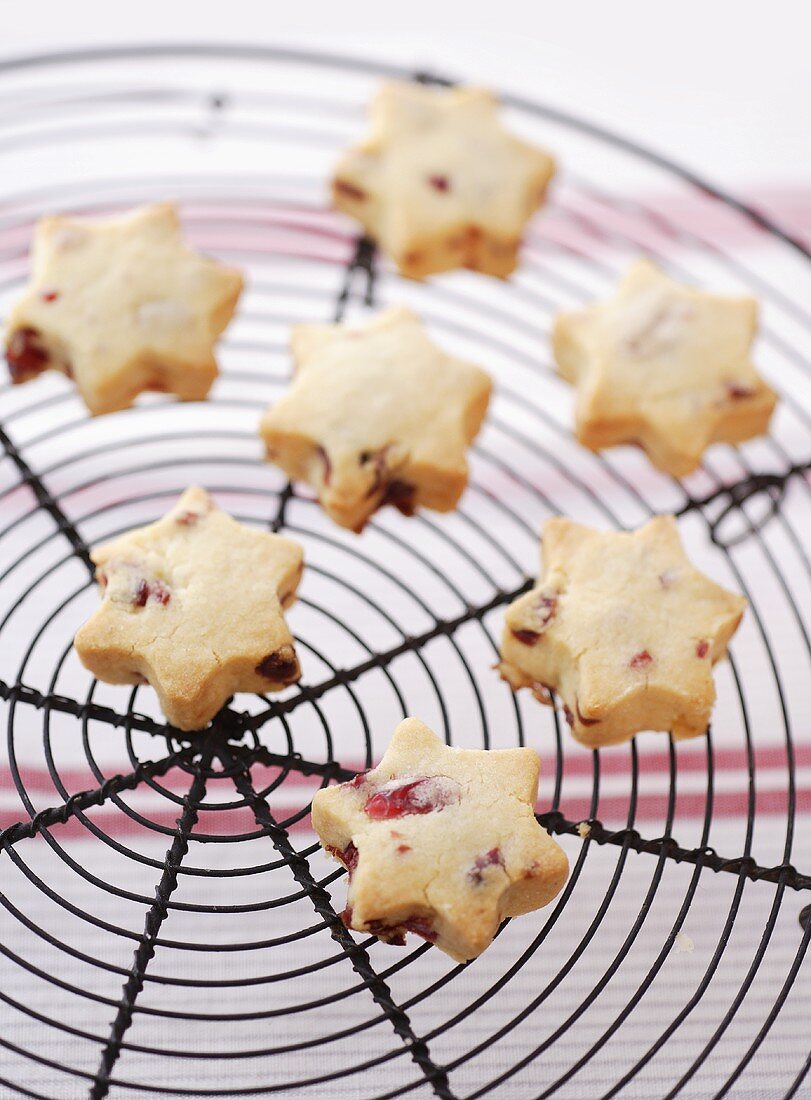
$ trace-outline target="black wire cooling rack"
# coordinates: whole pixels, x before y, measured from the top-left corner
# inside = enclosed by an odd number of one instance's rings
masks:
[[[49,1098],[154,1096],[513,1097],[808,1096],[810,993],[800,977],[808,946],[811,861],[802,831],[811,809],[810,618],[811,274],[805,249],[760,214],[655,154],[546,106],[507,97],[509,124],[558,153],[563,167],[551,204],[531,230],[519,272],[506,284],[464,272],[407,284],[325,204],[324,182],[338,152],[361,133],[364,106],[381,76],[442,82],[441,78],[362,61],[256,47],[98,49],[0,64],[0,312],[24,284],[32,223],[45,211],[103,214],[156,198],[177,197],[192,244],[247,268],[250,286],[222,348],[222,374],[208,403],[183,406],[156,396],[117,416],[88,420],[69,383],[54,375],[0,394],[0,696],[7,724],[7,766],[0,791],[0,1095]],[[418,714],[455,745],[534,745],[544,760],[540,819],[569,851],[572,877],[553,907],[505,926],[490,951],[464,968],[417,940],[400,952],[343,929],[343,872],[324,858],[308,826],[312,791],[371,764],[404,714]],[[511,694],[492,670],[503,607],[532,583],[542,520],[559,511],[600,526],[629,527],[662,510],[676,511],[690,553],[712,576],[747,595],[751,607],[719,679],[713,731],[686,745],[648,734],[623,747],[590,754],[567,739],[556,711]],[[305,679],[276,699],[236,697],[203,733],[185,736],[165,724],[149,692],[92,683],[71,652],[72,635],[96,604],[88,546],[159,516],[190,482],[204,483],[236,517],[301,539],[309,566],[292,616]],[[474,450],[471,487],[453,516],[379,514],[361,538],[332,527],[312,500],[261,460],[258,414],[287,384],[286,332],[291,321],[339,319],[400,300],[417,308],[437,341],[485,365],[498,380],[492,416]],[[764,307],[757,362],[782,394],[772,436],[737,449],[719,446],[684,484],[659,475],[630,447],[589,456],[570,439],[570,394],[549,365],[547,336],[553,313],[607,293],[627,261],[642,251],[687,281],[757,294]]]

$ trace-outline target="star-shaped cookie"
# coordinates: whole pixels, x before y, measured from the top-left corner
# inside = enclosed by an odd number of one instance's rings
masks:
[[[521,234],[527,220],[542,203],[555,166],[550,155],[523,142],[504,129],[498,115],[498,101],[486,90],[475,88],[440,89],[394,82],[383,85],[372,103],[369,134],[363,143],[349,151],[337,166],[332,186],[334,206],[359,220],[367,233],[390,255],[403,275],[417,278],[462,266],[497,276],[506,276],[515,269]]]
[[[713,442],[735,443],[766,432],[777,395],[759,376],[750,361],[750,348],[756,332],[757,302],[749,297],[720,297],[675,283],[647,260],[639,260],[629,269],[612,301],[557,316],[553,333],[554,354],[561,376],[577,385],[576,436],[582,444],[594,451],[619,443],[637,442],[657,467],[679,478],[698,467],[704,450]]]
[[[712,666],[726,654],[727,644],[739,624],[747,601],[715,584],[694,568],[685,555],[673,516],[659,516],[635,532],[602,533],[563,518],[548,519],[542,535],[542,575],[536,587],[509,606],[502,644],[501,673],[514,689],[529,685],[541,701],[549,702],[552,689],[559,694],[574,737],[594,748],[622,741],[643,730],[670,731],[676,739],[696,736],[706,732],[715,698]]]
[[[233,315],[244,282],[240,272],[193,253],[184,243],[175,206],[164,203],[140,208],[122,217],[92,223],[65,217],[46,217],[38,223],[34,239],[31,281],[24,295],[11,310],[7,325],[5,353],[13,382],[25,382],[50,367],[72,377],[91,414],[109,413],[130,406],[137,395],[146,390],[168,391],[187,401],[205,398],[218,372],[212,348]]]
[[[84,665],[99,679],[112,684],[152,684],[168,720],[183,731],[203,728],[233,693],[277,691],[299,679],[300,671],[292,637],[282,612],[293,603],[303,567],[303,551],[297,542],[242,525],[218,508],[203,489],[191,486],[164,518],[97,548],[92,555],[103,597],[101,606],[76,635],[75,647]]]
[[[290,390],[264,414],[261,429],[269,459],[281,466],[292,480],[307,481],[316,491],[325,510],[339,524],[359,532],[374,511],[389,502],[408,515],[419,505],[442,511],[453,510],[467,485],[466,448],[477,434],[487,410],[491,389],[490,377],[478,367],[448,355],[429,341],[418,318],[406,308],[391,308],[362,325],[294,325],[291,342],[296,374]]]
[[[537,822],[534,815],[540,764],[534,749],[470,750],[446,747],[419,719],[403,720],[378,766],[347,783],[319,790],[312,802],[312,821],[323,847],[349,870],[348,900],[343,918],[347,926],[402,946],[406,932],[415,932],[460,962],[476,957],[490,944],[502,920],[538,909],[556,897],[568,877],[568,859],[560,847]]]

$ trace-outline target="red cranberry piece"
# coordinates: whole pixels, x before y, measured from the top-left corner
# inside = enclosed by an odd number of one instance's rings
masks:
[[[405,946],[405,936],[408,931],[418,935],[431,942],[436,942],[437,934],[433,928],[429,919],[425,917],[413,916],[396,925],[388,925],[381,921],[369,921],[369,932],[395,946]]]
[[[647,667],[654,660],[646,649],[635,654],[631,659],[629,663],[632,669],[637,670]]]
[[[159,581],[150,582],[144,579],[138,581],[132,601],[135,607],[144,607],[150,599],[165,606],[171,601],[171,592]]]
[[[357,866],[359,856],[357,848],[351,840],[343,850],[330,846],[326,848],[335,858],[343,864],[351,876]]]
[[[367,195],[365,191],[353,184],[345,180],[339,179],[334,180],[334,191],[354,201],[362,201],[366,199]]]
[[[193,526],[202,518],[202,514],[199,511],[188,510],[177,515],[175,521],[178,525],[185,526]]]
[[[430,778],[426,777],[407,782],[393,787],[383,787],[374,792],[367,800],[364,807],[365,814],[374,820],[384,820],[414,814],[424,814],[435,811],[441,811],[446,805],[459,800],[460,792],[459,785],[454,781],[441,777]]]
[[[709,644],[707,640],[701,640],[697,643],[696,650],[696,656],[700,659],[705,658],[709,650]]]
[[[162,584],[160,582],[156,582],[153,586],[150,594],[151,598],[165,606],[170,602],[171,594],[169,590]]]
[[[368,773],[368,769],[358,773],[358,774],[351,780],[344,785],[351,788],[357,788],[364,784]]]
[[[582,714],[578,701],[576,708],[577,720],[581,726],[588,727],[598,724],[601,720],[598,718],[590,718],[586,717]],[[570,708],[564,704],[563,711],[566,722],[572,729],[575,723],[575,718]]]
[[[441,175],[431,175],[428,179],[430,186],[439,192],[448,192],[450,188],[450,183],[448,177]]]
[[[725,388],[727,396],[730,400],[734,401],[746,399],[754,396],[756,392],[753,388],[734,382],[729,381],[725,383]]]
[[[519,641],[528,646],[535,645],[543,632],[555,616],[558,602],[558,597],[541,593],[532,601],[532,618],[537,623],[537,627],[533,629],[524,628],[512,629],[513,636]]]
[[[59,292],[54,290],[49,290],[41,292],[41,298],[43,302],[49,303],[53,302],[59,298]]]
[[[351,928],[353,915],[353,910],[351,906],[348,906],[341,912],[340,917],[343,923],[346,928]]]
[[[405,932],[406,930],[404,925],[388,925],[382,921],[370,921],[368,925],[368,931],[372,934],[382,939],[386,942],[394,946],[405,946]]]
[[[477,857],[471,869],[468,873],[468,877],[471,882],[478,885],[482,883],[483,879],[483,873],[486,868],[492,866],[504,866],[504,860],[500,849],[496,847],[491,849],[485,854]]]
[[[414,514],[416,505],[415,500],[416,491],[414,486],[395,478],[387,485],[380,506],[392,505],[405,515],[410,516]]]
[[[9,338],[6,350],[6,355],[12,382],[17,383],[28,380],[46,369],[50,361],[50,356],[43,346],[39,332],[35,329],[30,327],[24,327],[13,332]]]
[[[299,671],[298,662],[292,646],[286,645],[264,657],[255,668],[255,672],[269,680],[285,684],[293,682],[298,677]]]
[[[403,927],[408,931],[418,935],[431,942],[435,942],[439,936],[433,928],[429,919],[422,917],[413,917],[408,919],[403,923]]]
[[[412,850],[411,846],[406,844],[399,844],[396,849],[399,854],[404,854]]]
[[[535,607],[541,626],[545,627],[555,617],[558,601],[557,597],[541,594],[535,603]]]
[[[367,499],[381,493],[378,508],[390,504],[406,515],[413,515],[416,505],[416,487],[402,480],[388,478],[387,458],[392,445],[388,445],[376,452],[362,451],[359,455],[359,461],[362,466],[374,461],[374,478],[366,494]]]

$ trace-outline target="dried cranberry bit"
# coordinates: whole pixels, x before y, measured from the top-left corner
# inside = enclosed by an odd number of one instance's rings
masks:
[[[696,656],[700,659],[705,658],[709,650],[709,644],[707,640],[701,640],[697,643],[696,650]]]
[[[170,602],[171,594],[167,588],[158,581],[156,584],[152,586],[152,590],[150,594],[153,599],[165,606]]]
[[[188,510],[181,513],[175,518],[175,522],[179,525],[184,526],[193,526],[197,524],[202,517],[202,513],[198,511]]]
[[[491,849],[485,854],[477,857],[471,869],[468,873],[468,877],[471,882],[476,885],[480,885],[483,881],[485,869],[492,866],[499,866],[504,867],[504,859],[501,850],[496,847]]]
[[[629,662],[631,668],[637,670],[645,668],[652,663],[653,659],[649,652],[646,650],[642,650],[634,655]]]
[[[556,596],[550,596],[541,594],[535,604],[536,613],[542,627],[546,627],[556,615],[558,600]]]
[[[391,945],[401,947],[405,946],[405,925],[388,925],[382,921],[376,920],[368,922],[368,931]]]
[[[574,728],[574,716],[571,710],[568,705],[564,705],[563,710],[564,716],[566,721],[570,728]]]
[[[448,805],[459,801],[462,792],[457,782],[444,777],[426,777],[417,779],[395,786],[380,788],[369,797],[364,806],[365,813],[374,820],[385,820],[413,814],[424,814],[436,811],[440,811]]]
[[[755,389],[733,381],[729,381],[725,383],[725,388],[727,396],[730,400],[735,401],[746,399],[755,396]]]
[[[406,844],[399,844],[396,849],[399,854],[404,854],[412,850],[411,846]]]
[[[255,672],[269,680],[285,684],[294,681],[298,675],[298,662],[292,646],[286,645],[264,657],[255,668]]]
[[[137,583],[132,602],[135,607],[144,608],[149,600],[156,602],[164,606],[170,602],[171,598],[171,592],[159,581],[150,582],[144,579],[140,579]]]
[[[512,629],[511,634],[521,643],[528,646],[534,646],[540,638],[540,633],[532,630],[522,629]]]
[[[419,935],[430,942],[434,942],[438,939],[438,934],[433,928],[429,919],[422,917],[413,917],[406,920],[403,925],[406,930],[415,934]]]
[[[366,781],[366,777],[368,774],[369,769],[360,772],[351,780],[343,785],[355,789],[363,785]]]
[[[366,192],[359,187],[345,180],[339,179],[334,180],[334,189],[336,193],[355,201],[364,201],[367,197]]]
[[[450,191],[450,183],[447,176],[437,174],[428,177],[428,181],[431,187],[437,191],[443,193]]]
[[[16,330],[10,336],[6,349],[6,357],[12,382],[17,383],[25,381],[45,370],[49,364],[50,358],[41,341],[40,333],[35,328],[25,327]]]
[[[41,298],[43,302],[49,303],[53,302],[59,298],[59,292],[54,290],[49,290],[41,292]]]
[[[369,921],[368,928],[370,933],[379,937],[394,946],[405,946],[405,934],[409,932],[419,935],[430,942],[436,942],[438,935],[432,926],[430,919],[426,917],[413,916],[408,918],[396,925],[388,925],[382,921]]]
[[[327,846],[327,851],[337,860],[343,864],[351,876],[358,864],[359,852],[354,844],[351,840],[343,850],[332,846]]]
[[[416,507],[416,490],[414,486],[395,478],[387,485],[380,506],[392,505],[405,515],[410,516],[414,514]]]
[[[352,927],[353,911],[352,906],[347,906],[340,914],[340,918],[345,927],[348,929]]]

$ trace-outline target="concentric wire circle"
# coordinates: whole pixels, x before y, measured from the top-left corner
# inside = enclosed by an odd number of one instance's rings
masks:
[[[261,48],[175,47],[88,51],[0,65],[0,312],[24,285],[32,224],[43,212],[108,213],[157,198],[176,197],[192,244],[246,269],[250,286],[221,350],[221,376],[208,403],[190,406],[148,396],[127,412],[90,421],[66,380],[49,376],[0,394],[0,689],[7,714],[7,762],[0,813],[0,1091],[9,1097],[286,1096],[787,1096],[808,1094],[807,983],[797,981],[811,933],[798,922],[811,872],[795,834],[811,808],[811,748],[804,725],[811,679],[808,467],[811,456],[811,273],[804,249],[761,215],[653,154],[550,108],[507,96],[508,123],[556,153],[564,167],[550,206],[531,228],[519,272],[505,284],[464,272],[407,284],[325,204],[324,182],[339,150],[360,133],[364,106],[380,77],[437,79],[367,62]],[[460,968],[423,943],[399,952],[342,928],[343,874],[324,858],[309,827],[309,802],[317,787],[351,776],[378,759],[397,720],[417,713],[451,744],[491,747],[531,744],[543,757],[540,819],[561,838],[573,866],[567,887],[551,908],[507,925],[482,959]],[[502,608],[532,582],[542,521],[557,511],[602,527],[631,527],[664,510],[677,513],[690,555],[711,575],[748,596],[751,611],[719,676],[713,731],[680,746],[652,734],[603,753],[587,753],[568,739],[557,712],[511,694],[494,673]],[[292,615],[304,680],[278,698],[237,697],[202,734],[184,735],[166,726],[150,691],[92,683],[72,652],[72,635],[96,604],[87,547],[161,515],[188,484],[202,482],[237,519],[299,538],[309,565]],[[416,308],[439,343],[486,366],[496,380],[496,402],[472,456],[471,487],[453,516],[379,514],[361,538],[333,527],[309,495],[262,461],[257,418],[288,382],[286,339],[290,323],[353,316],[400,301]],[[571,395],[550,366],[547,335],[553,314],[605,294],[639,251],[686,281],[758,295],[764,311],[757,363],[782,395],[770,438],[711,450],[702,469],[681,484],[658,474],[631,448],[586,455],[571,438]]]

